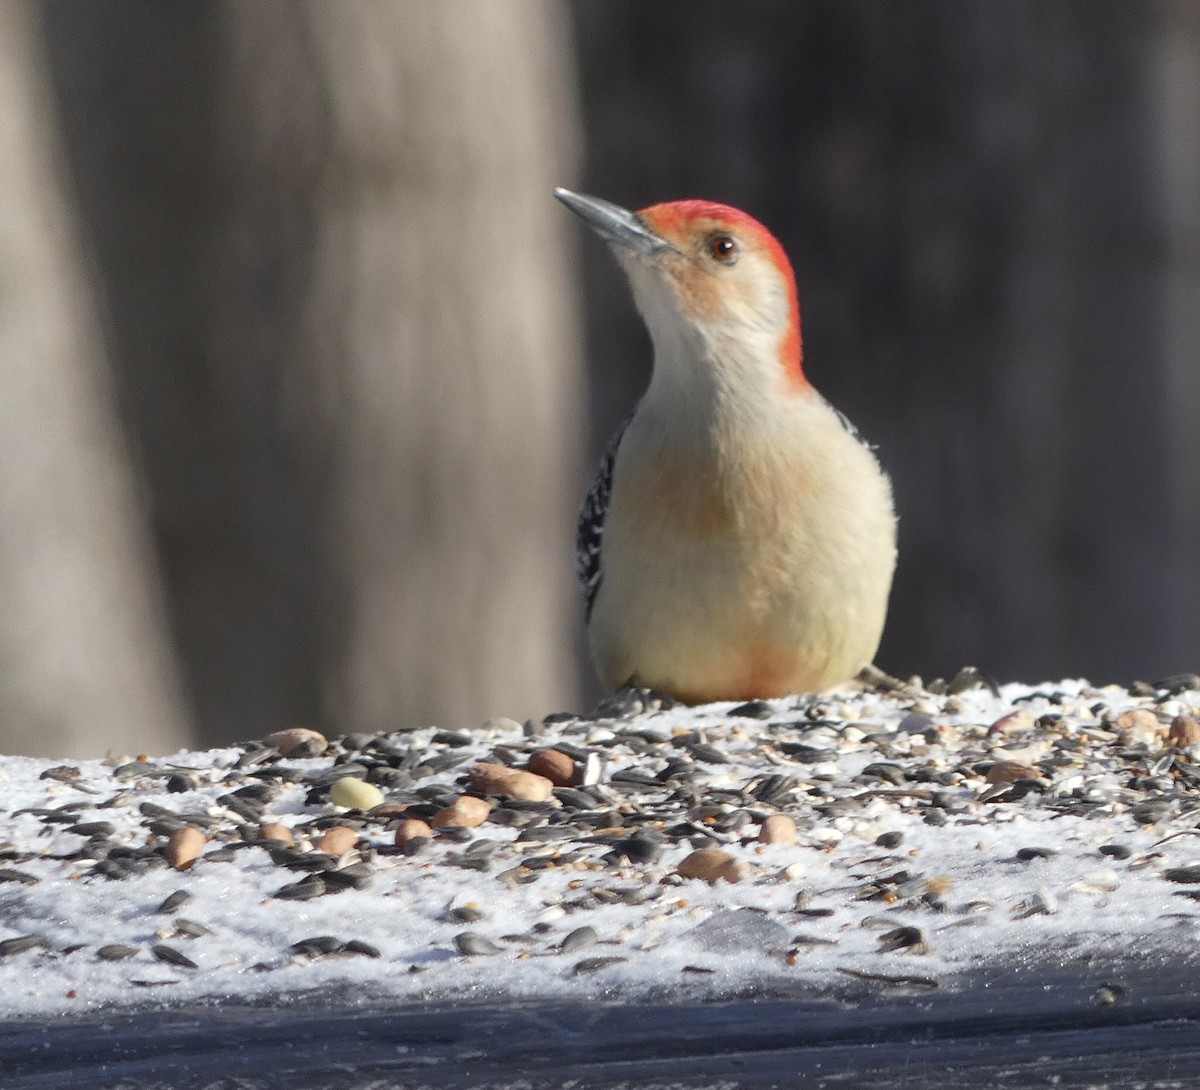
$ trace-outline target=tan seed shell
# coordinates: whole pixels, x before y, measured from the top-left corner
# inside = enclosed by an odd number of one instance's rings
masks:
[[[469,777],[473,786],[487,794],[494,794],[527,801],[545,801],[551,797],[554,784],[544,776],[494,763],[481,763],[473,766],[469,771]]]
[[[550,780],[553,786],[564,787],[571,785],[575,777],[575,763],[572,758],[557,749],[548,748],[538,750],[532,753],[527,762],[527,768],[530,772]]]
[[[285,756],[298,746],[306,742],[311,742],[317,753],[324,752],[328,745],[327,739],[319,732],[306,728],[296,727],[274,732],[262,739],[263,743],[276,749]]]
[[[165,848],[164,856],[173,868],[180,870],[187,869],[200,857],[208,841],[205,835],[198,829],[193,826],[185,826],[172,833]]]
[[[762,823],[758,837],[759,841],[765,844],[773,844],[794,845],[797,840],[797,830],[795,822],[792,818],[784,814],[775,814],[767,817]]]
[[[1023,731],[1033,728],[1035,721],[1033,714],[1027,709],[1019,709],[1009,713],[992,723],[987,732],[988,736],[1009,732]]]
[[[1116,725],[1123,733],[1123,742],[1130,744],[1141,742],[1153,745],[1164,732],[1164,727],[1153,712],[1144,708],[1134,708],[1121,713],[1116,720]]]
[[[480,825],[487,819],[492,807],[486,800],[474,796],[462,795],[448,806],[437,813],[432,819],[432,827],[437,828],[449,825],[470,828]]]
[[[290,845],[296,841],[294,835],[289,827],[279,822],[271,822],[260,825],[258,839],[282,842]]]
[[[990,784],[1009,783],[1024,779],[1037,779],[1044,778],[1043,774],[1037,767],[1018,761],[1002,760],[993,764],[986,774],[985,781]]]
[[[721,880],[736,884],[749,874],[749,867],[728,853],[716,848],[702,848],[692,852],[679,863],[677,871],[682,877],[702,879],[712,885]]]
[[[433,835],[433,831],[429,824],[419,819],[411,818],[402,821],[395,830],[395,842],[396,846],[402,846],[410,841],[420,838],[428,838]]]
[[[1181,715],[1175,717],[1168,732],[1168,740],[1171,745],[1177,747],[1185,747],[1200,744],[1200,723],[1193,717]]]
[[[344,854],[352,849],[359,839],[358,831],[346,826],[333,826],[328,829],[315,844],[317,850],[330,855],[339,856]]]

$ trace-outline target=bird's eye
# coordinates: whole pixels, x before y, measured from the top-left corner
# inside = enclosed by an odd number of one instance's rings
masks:
[[[708,238],[707,247],[709,255],[715,260],[726,265],[731,265],[737,260],[739,252],[737,244],[729,235],[718,234]]]

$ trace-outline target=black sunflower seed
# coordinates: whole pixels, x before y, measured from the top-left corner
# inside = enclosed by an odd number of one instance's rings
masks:
[[[576,975],[597,971],[608,967],[628,961],[628,957],[616,955],[585,958],[576,963],[572,968],[572,973]]]
[[[586,925],[577,928],[566,935],[561,942],[559,949],[564,954],[575,953],[596,943],[599,937],[595,928]]]
[[[185,890],[177,890],[167,896],[158,907],[155,911],[158,914],[169,913],[180,907],[192,899],[192,894]]]
[[[113,823],[104,821],[97,821],[74,824],[65,831],[88,837],[107,837],[116,832],[116,827]]]
[[[311,874],[297,882],[286,885],[277,890],[272,896],[277,899],[298,900],[307,900],[315,898],[327,893],[327,887],[323,879],[319,875]]]
[[[98,958],[109,961],[123,960],[132,957],[138,953],[138,948],[120,944],[108,944],[98,948],[95,953]]]
[[[162,944],[157,944],[151,947],[151,954],[157,959],[181,968],[198,969],[198,965],[184,954],[172,947]]]
[[[706,743],[698,742],[689,746],[688,751],[695,760],[710,764],[727,764],[730,760],[729,756],[723,751],[716,747]]]
[[[475,932],[465,931],[454,936],[454,941],[459,953],[465,956],[490,956],[502,953],[502,948],[483,935]]]
[[[360,890],[368,888],[374,879],[371,870],[367,865],[360,863],[355,863],[340,869],[325,872],[320,876],[330,891],[353,889]]]
[[[331,935],[320,935],[301,940],[291,945],[290,949],[293,953],[310,956],[324,956],[339,953],[345,949],[346,944],[343,940]]]
[[[356,939],[351,939],[345,945],[344,952],[355,954],[372,958],[377,958],[381,957],[381,951],[374,946],[362,940]]]
[[[52,945],[49,939],[41,934],[31,934],[18,936],[0,941],[0,958],[17,954],[34,949],[51,949]]]
[[[729,709],[726,714],[730,716],[760,720],[770,719],[775,713],[771,705],[763,700],[751,700]]]

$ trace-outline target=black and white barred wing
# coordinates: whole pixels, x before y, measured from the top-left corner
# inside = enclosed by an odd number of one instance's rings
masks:
[[[624,424],[613,437],[603,455],[591,487],[588,492],[579,516],[576,539],[576,571],[584,595],[586,616],[590,620],[593,604],[602,580],[602,544],[605,520],[610,500],[617,450],[625,429]]]

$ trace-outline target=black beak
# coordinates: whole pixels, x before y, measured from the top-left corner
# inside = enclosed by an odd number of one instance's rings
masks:
[[[678,252],[675,246],[649,229],[635,214],[613,203],[594,197],[575,193],[560,187],[554,190],[555,196],[582,219],[605,240],[643,257],[653,257],[666,252]]]

